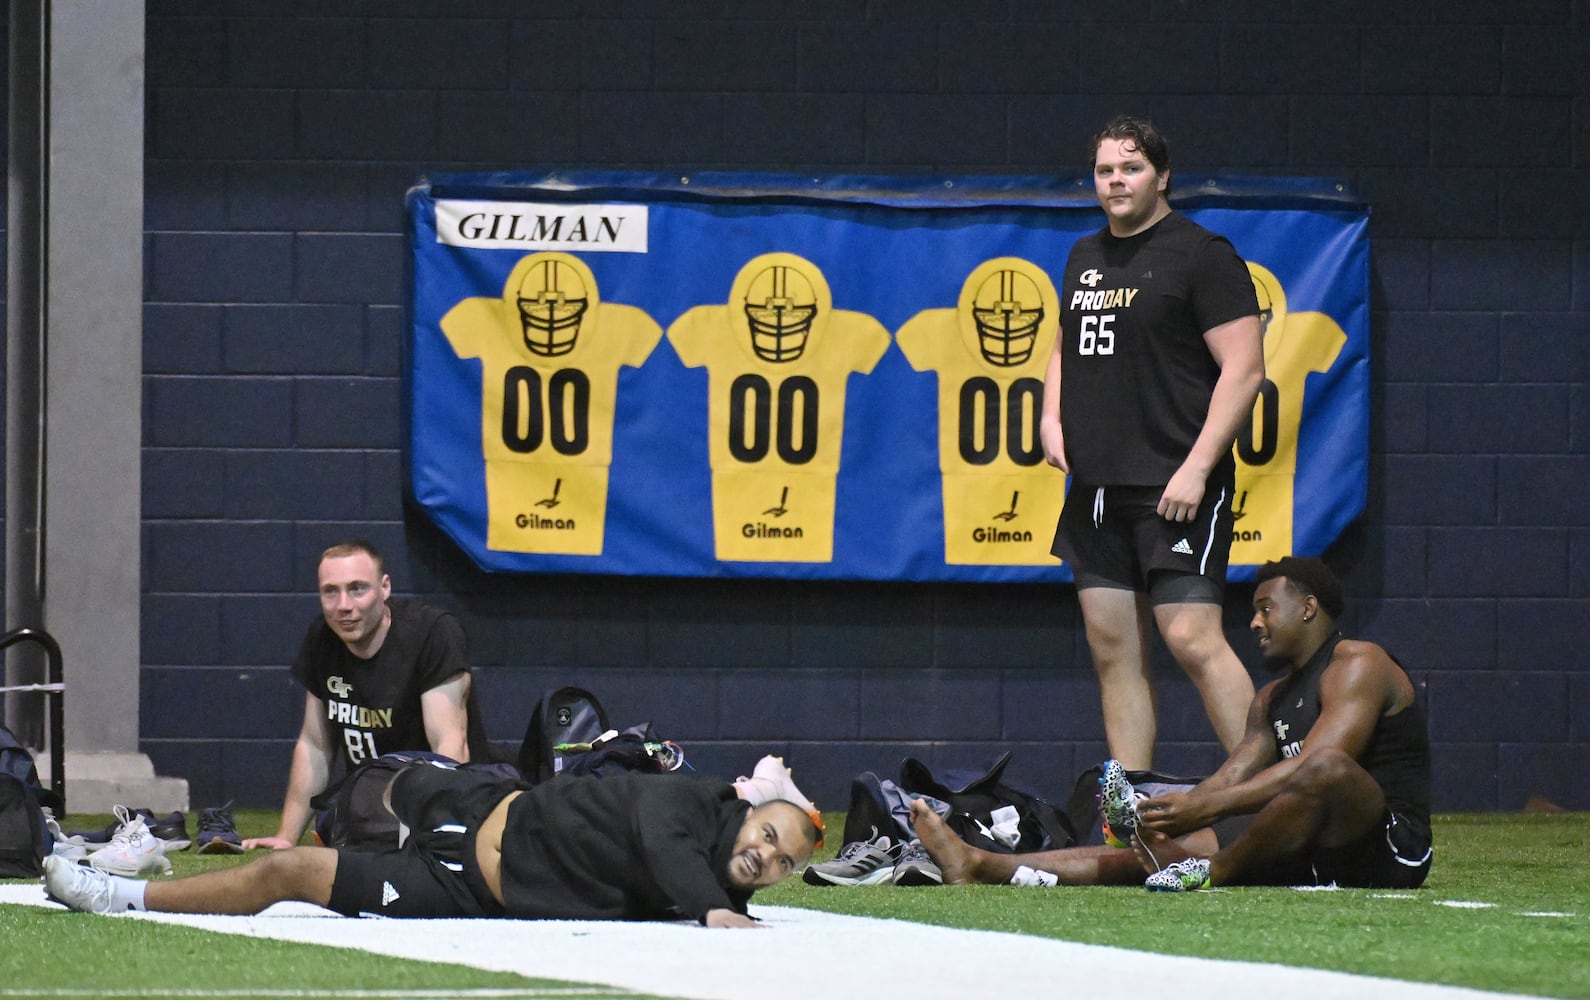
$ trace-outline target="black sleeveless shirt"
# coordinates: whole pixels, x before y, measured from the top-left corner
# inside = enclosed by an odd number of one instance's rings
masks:
[[[1381,716],[1360,763],[1382,789],[1390,809],[1401,817],[1422,822],[1428,828],[1430,809],[1431,762],[1427,724],[1423,703],[1415,685],[1415,699],[1396,715]],[[1320,680],[1343,636],[1338,632],[1332,635],[1302,668],[1282,680],[1274,690],[1268,707],[1277,752],[1284,758],[1299,756],[1309,733],[1320,714]]]

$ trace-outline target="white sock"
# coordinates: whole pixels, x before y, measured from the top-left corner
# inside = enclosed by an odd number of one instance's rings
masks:
[[[111,906],[110,912],[146,911],[145,900],[146,881],[118,876],[111,876],[112,887]]]
[[[1019,886],[1036,886],[1051,887],[1058,884],[1058,878],[1052,873],[1037,870],[1024,865],[1018,867],[1010,880],[1009,884]]]

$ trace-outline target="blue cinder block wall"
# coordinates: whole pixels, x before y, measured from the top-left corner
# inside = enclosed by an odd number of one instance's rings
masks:
[[[1518,809],[1532,796],[1590,809],[1590,226],[1590,4],[1585,0],[1260,3],[833,0],[749,6],[724,0],[580,3],[149,0],[142,744],[161,772],[189,779],[195,804],[277,805],[303,701],[286,668],[312,615],[315,555],[340,535],[365,534],[386,548],[396,589],[457,609],[469,630],[490,735],[512,747],[540,690],[569,681],[597,690],[621,723],[652,720],[701,770],[733,777],[766,750],[784,753],[821,806],[843,809],[850,775],[869,768],[889,775],[908,753],[934,764],[974,765],[1012,747],[1017,778],[1057,796],[1104,751],[1095,688],[1071,588],[482,575],[403,500],[404,190],[426,171],[549,168],[955,173],[1081,171],[1087,135],[1114,112],[1148,112],[1168,131],[1181,169],[1339,177],[1373,205],[1373,379],[1370,509],[1328,555],[1350,583],[1349,630],[1392,647],[1428,688],[1440,810]],[[1222,758],[1190,688],[1162,652],[1161,768],[1202,772]],[[1258,669],[1246,632],[1248,587],[1233,586],[1226,618],[1237,649]]]

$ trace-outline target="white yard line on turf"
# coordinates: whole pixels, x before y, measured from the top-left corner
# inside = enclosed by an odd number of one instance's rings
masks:
[[[847,996],[907,994],[923,998],[1014,995],[1049,996],[1074,991],[1094,993],[1102,983],[1168,984],[1178,1000],[1320,1000],[1369,995],[1386,1000],[1478,1000],[1507,994],[1275,965],[1169,956],[1006,933],[966,930],[781,907],[752,906],[768,930],[715,931],[688,924],[571,921],[346,919],[306,904],[280,904],[253,918],[138,913],[135,918],[177,923],[218,932],[352,948],[398,957],[447,962],[538,977],[608,984],[647,993],[707,1000],[806,1000],[838,991]],[[41,886],[2,885],[0,902],[46,905]]]
[[[371,990],[349,989],[308,991],[281,989],[204,990],[162,989],[161,997],[188,1000],[225,1000],[229,998],[299,1000],[310,998],[317,1000],[621,1000],[632,995],[628,990],[616,994],[611,988],[572,986],[568,988],[483,988],[436,990],[417,990],[391,989]],[[0,997],[34,998],[47,997],[80,998],[84,996],[83,990],[59,989],[44,990],[0,988]],[[94,998],[149,998],[149,990],[113,990],[95,991]]]

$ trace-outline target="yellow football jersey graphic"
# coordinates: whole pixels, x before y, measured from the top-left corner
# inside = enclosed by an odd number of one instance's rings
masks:
[[[1045,463],[1038,429],[1045,366],[1059,327],[1058,295],[1046,271],[1025,260],[1004,256],[981,263],[964,281],[957,307],[921,311],[900,328],[895,338],[913,369],[938,372],[938,427],[946,563],[956,565],[1054,565],[1050,549],[1054,526],[1064,500],[1065,477]]]
[[[669,327],[667,337],[686,366],[707,368],[709,453],[712,475],[715,552],[719,561],[830,562],[833,556],[833,523],[848,376],[869,373],[888,347],[888,333],[878,321],[862,313],[834,309],[826,278],[813,263],[790,253],[768,253],[749,260],[734,278],[727,305],[694,306]]]
[[[547,252],[524,256],[508,275],[501,298],[472,297],[459,302],[441,319],[441,328],[458,357],[481,360],[482,369],[482,454],[485,461],[488,516],[487,549],[547,554],[598,555],[602,553],[619,368],[641,366],[662,337],[660,325],[638,308],[601,302],[593,273],[583,261],[567,253]]]
[[[1328,371],[1346,344],[1346,334],[1329,315],[1313,312],[1288,314],[1284,290],[1273,274],[1259,264],[1248,262],[1260,306],[1263,327],[1266,376],[1248,428],[1237,437],[1236,493],[1232,509],[1236,519],[1230,558],[1231,564],[1261,564],[1293,553],[1294,495],[1299,427],[1302,415],[1306,380],[1310,373]]]

